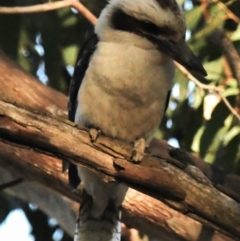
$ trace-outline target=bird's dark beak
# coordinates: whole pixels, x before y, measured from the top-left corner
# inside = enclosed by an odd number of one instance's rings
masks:
[[[160,40],[159,48],[163,51],[169,56],[182,65],[191,72],[197,74],[204,76],[208,75],[207,74],[206,70],[204,68],[201,63],[193,53],[190,49],[187,44],[184,40],[182,40],[176,43],[171,41],[164,40]]]

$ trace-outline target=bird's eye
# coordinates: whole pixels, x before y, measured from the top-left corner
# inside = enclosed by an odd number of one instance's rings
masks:
[[[139,22],[139,23],[141,27],[142,31],[143,29],[144,31],[145,32],[157,35],[159,33],[159,29],[157,25],[156,25],[150,21],[146,20],[145,20],[141,22]]]

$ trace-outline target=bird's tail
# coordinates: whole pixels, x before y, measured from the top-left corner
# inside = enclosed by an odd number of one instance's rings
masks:
[[[74,237],[74,241],[120,241],[121,237],[121,207],[115,207],[110,202],[101,216],[97,218],[93,216],[92,212],[93,202],[92,198],[84,191],[83,200],[79,212],[79,217],[76,224],[76,229]]]

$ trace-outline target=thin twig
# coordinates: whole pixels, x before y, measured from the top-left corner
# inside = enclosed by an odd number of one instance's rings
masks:
[[[96,18],[91,12],[78,1],[76,0],[62,0],[62,1],[43,3],[45,4],[39,4],[31,6],[21,7],[0,7],[0,13],[3,14],[26,14],[31,13],[42,12],[51,11],[67,7],[72,7],[79,11],[83,16],[93,24],[95,24],[97,19]]]
[[[232,114],[236,116],[239,121],[240,121],[240,116],[237,112],[231,105],[227,99],[222,93],[218,92],[218,94],[221,98],[225,104],[232,113]]]
[[[217,93],[228,108],[235,117],[240,121],[240,116],[237,112],[231,105],[227,99],[223,94],[224,89],[220,87],[208,85],[202,83],[198,80],[188,71],[181,65],[176,62],[175,61],[175,66],[190,80],[194,82],[199,88],[203,90],[207,90],[212,91]]]
[[[233,20],[237,23],[240,23],[240,18],[237,17],[226,5],[218,0],[212,0],[212,2],[214,2],[218,5],[220,9],[223,9],[226,13],[226,14],[229,18]]]
[[[72,0],[72,7],[73,7],[79,11],[88,21],[94,25],[95,23],[96,25],[97,19],[83,4],[82,4],[78,1],[74,0]]]
[[[210,17],[208,9],[209,6],[209,2],[204,0],[200,0],[201,6],[203,10],[203,14],[206,22],[207,21],[208,21]]]
[[[179,64],[180,63],[175,62],[175,66],[189,79],[195,83],[199,88],[211,91],[220,92],[224,91],[223,90],[223,88],[215,86],[209,85],[204,84],[202,83],[193,76],[186,68]]]

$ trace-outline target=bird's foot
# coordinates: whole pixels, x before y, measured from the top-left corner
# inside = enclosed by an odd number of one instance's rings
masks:
[[[138,139],[134,142],[134,148],[131,158],[131,162],[136,163],[140,163],[144,156],[146,144],[145,140],[142,138]]]
[[[89,133],[90,138],[92,143],[95,142],[101,133],[101,130],[93,128],[90,128]]]

